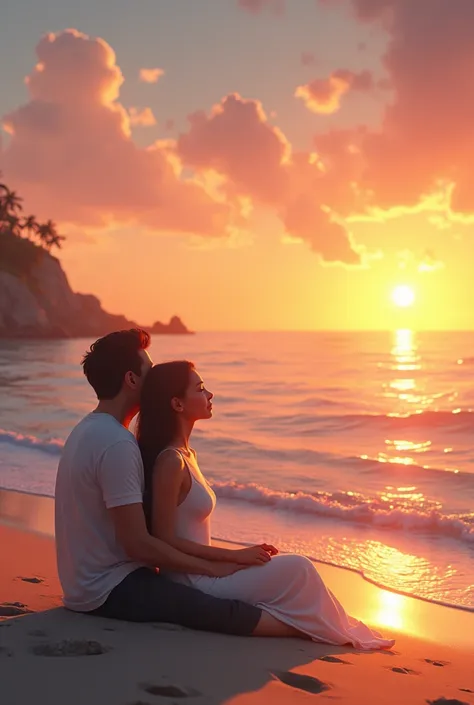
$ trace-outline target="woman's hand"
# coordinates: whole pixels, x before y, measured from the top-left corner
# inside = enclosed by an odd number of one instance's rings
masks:
[[[276,556],[279,552],[277,548],[270,544],[264,544],[266,543],[260,545],[265,550],[272,556]]]
[[[262,565],[271,560],[271,556],[277,554],[278,552],[276,548],[268,544],[263,544],[241,549],[239,549],[231,552],[235,555],[234,559],[238,564],[249,566]]]

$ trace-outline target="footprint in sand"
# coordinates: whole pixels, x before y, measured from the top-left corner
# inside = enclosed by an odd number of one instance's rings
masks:
[[[458,689],[462,692],[470,693],[474,693],[471,689],[465,688],[460,688]]]
[[[342,664],[349,665],[353,665],[352,663],[339,658],[334,656],[326,655],[328,656],[323,656],[316,660],[324,661],[325,662]]]
[[[457,699],[448,699],[443,696],[443,697],[439,698],[435,700],[427,700],[428,705],[469,705],[469,704],[463,701],[461,701]]]
[[[402,667],[390,667],[389,670],[393,671],[393,672],[402,674],[407,675],[420,675],[420,673],[411,669]]]
[[[423,661],[434,666],[441,667],[443,667],[451,664],[447,661],[435,660],[425,658]]]
[[[38,584],[44,582],[44,579],[36,577],[23,577],[19,576],[19,579],[25,582],[31,583],[34,584]]]
[[[279,671],[271,673],[272,675],[286,685],[313,694],[319,694],[330,689],[330,685],[314,677],[294,673],[287,671]]]
[[[150,694],[156,696],[170,698],[178,698],[197,697],[203,695],[200,692],[190,688],[183,688],[173,685],[166,685],[146,684],[146,683],[139,686],[141,689]]]
[[[25,614],[32,613],[32,610],[28,609],[25,604],[18,602],[6,602],[1,604],[0,605],[0,616],[6,617],[17,616]]]
[[[62,642],[39,644],[32,647],[31,652],[35,655],[40,656],[59,657],[95,656],[103,654],[111,650],[111,647],[105,646],[96,641],[88,640],[63,640]]]

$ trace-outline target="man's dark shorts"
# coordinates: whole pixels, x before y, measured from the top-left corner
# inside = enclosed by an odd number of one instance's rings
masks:
[[[181,625],[188,628],[243,636],[252,634],[260,619],[262,613],[259,608],[237,600],[217,598],[185,585],[174,582],[149,568],[141,568],[132,572],[112,591],[104,604],[89,614],[133,622],[165,622]]]

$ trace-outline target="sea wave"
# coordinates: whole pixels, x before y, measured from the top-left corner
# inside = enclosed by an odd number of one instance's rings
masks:
[[[58,456],[61,452],[64,445],[63,441],[59,439],[44,440],[34,436],[21,434],[11,431],[0,429],[0,443],[7,443],[29,449],[36,450]]]
[[[346,492],[328,493],[320,492],[312,494],[297,492],[276,491],[254,483],[242,484],[234,482],[222,482],[216,481],[211,484],[218,497],[245,502],[264,507],[269,507],[279,510],[341,520],[396,530],[415,531],[436,536],[453,538],[474,546],[474,514],[458,515],[445,515],[438,510],[433,509],[426,511],[413,507],[408,508],[401,506],[388,508],[383,500],[366,497],[360,493]]]
[[[358,429],[365,426],[382,430],[421,429],[443,428],[450,431],[462,432],[472,429],[474,422],[474,409],[455,409],[453,410],[426,410],[403,414],[389,414],[371,413],[324,416],[318,416],[317,421],[324,429],[331,432]]]
[[[395,476],[402,470],[404,482],[420,483],[431,479],[451,485],[464,486],[468,489],[474,489],[474,473],[448,467],[439,467],[425,463],[406,462],[403,458],[393,457],[385,453],[378,456],[360,455],[347,455],[331,452],[314,450],[307,448],[289,448],[269,447],[253,443],[247,440],[225,436],[209,436],[197,430],[197,436],[200,440],[200,447],[208,453],[216,454],[220,457],[230,456],[234,458],[238,457],[243,463],[251,460],[255,463],[262,461],[277,462],[294,466],[343,468],[348,466],[352,469],[358,468],[359,473],[366,475],[379,473],[382,464],[387,482],[392,472]],[[65,442],[60,439],[43,439],[30,435],[20,434],[10,430],[0,429],[0,443],[6,443],[22,448],[34,450],[57,456],[61,454]],[[462,451],[457,452],[462,455]]]
[[[357,492],[349,491],[328,492],[320,491],[310,493],[297,490],[275,490],[253,482],[243,483],[232,481],[214,481],[213,486],[219,497],[283,511],[329,518],[395,530],[412,531],[443,537],[450,537],[474,546],[474,514],[443,514],[441,504],[422,498],[422,502],[402,492],[391,495],[389,501],[383,494],[371,496]],[[6,443],[21,448],[59,456],[65,443],[59,439],[43,439],[6,430],[0,428],[0,443]],[[417,477],[436,476],[437,483],[442,480],[466,483],[466,490],[472,487],[473,477],[471,473],[451,473],[441,469],[412,465],[403,465],[403,477],[405,486]],[[376,469],[381,462],[372,458],[353,458],[306,450],[302,454],[312,458],[334,463],[360,463],[369,472]],[[260,452],[250,443],[246,443],[248,456],[252,450],[254,461]],[[261,452],[269,452],[282,460],[283,450],[260,449]],[[212,451],[219,454],[219,439],[212,439]],[[292,451],[290,456],[300,464],[303,460],[297,451]],[[397,470],[397,463],[390,463],[386,470]],[[305,457],[306,462],[311,458]]]

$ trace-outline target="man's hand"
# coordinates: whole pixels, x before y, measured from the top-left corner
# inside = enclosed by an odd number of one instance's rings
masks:
[[[266,544],[258,545],[233,551],[232,553],[235,554],[235,559],[237,563],[247,566],[251,566],[262,565],[271,560],[271,556],[278,553],[277,549],[270,545]]]
[[[211,562],[210,564],[212,572],[212,577],[221,578],[227,577],[243,569],[245,566],[237,563],[229,562]]]

